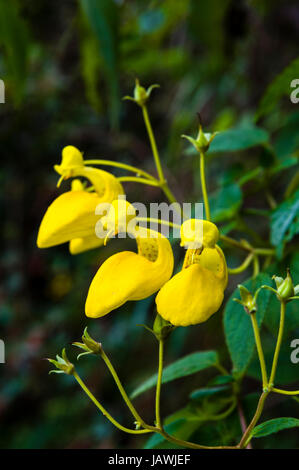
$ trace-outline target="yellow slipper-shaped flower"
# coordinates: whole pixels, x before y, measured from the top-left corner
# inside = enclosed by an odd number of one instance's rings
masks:
[[[123,231],[133,234],[136,239],[138,249],[138,253],[127,251],[121,252],[114,255],[107,259],[101,266],[95,276],[90,286],[86,302],[85,310],[87,317],[100,317],[105,315],[122,305],[129,300],[141,300],[151,295],[160,289],[165,282],[169,280],[172,274],[174,261],[172,250],[169,240],[159,233],[142,227],[130,228],[129,220],[124,221],[124,212],[126,212],[126,219],[134,220],[134,208],[124,200],[122,214],[117,211],[113,213],[114,220],[111,222],[111,214],[108,214],[107,231],[111,227],[110,234]],[[131,210],[131,216],[127,218],[128,210]]]
[[[193,237],[189,232],[181,234],[182,244],[188,247],[192,244],[193,246],[197,244],[197,248],[188,248],[185,258],[183,269],[169,280],[161,289],[156,298],[157,312],[166,320],[176,326],[186,326],[201,323],[205,321],[218,310],[223,300],[224,294],[228,279],[226,262],[222,250],[216,245],[219,235],[217,227],[212,223],[205,221],[193,221],[193,225],[202,222],[202,232],[200,238],[196,233]],[[189,222],[189,220],[182,225],[182,229]]]
[[[95,229],[96,225],[100,218],[96,213],[96,209],[99,204],[109,204],[120,195],[124,194],[123,188],[116,178],[111,174],[107,172],[93,168],[85,167],[83,157],[80,151],[74,147],[68,146],[63,149],[61,165],[55,165],[55,169],[61,176],[59,183],[64,179],[80,176],[87,178],[92,184],[95,191],[91,192],[84,190],[84,186],[77,179],[73,185],[72,190],[65,193],[56,198],[47,210],[41,223],[37,239],[37,244],[39,248],[46,248],[70,241],[70,253],[76,254],[89,249],[103,245],[103,241],[96,236]]]

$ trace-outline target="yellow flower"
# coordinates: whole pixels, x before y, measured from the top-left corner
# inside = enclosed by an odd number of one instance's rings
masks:
[[[120,252],[110,257],[101,265],[90,286],[86,302],[85,310],[87,317],[102,317],[130,300],[141,300],[158,291],[165,282],[169,280],[172,274],[174,263],[172,249],[168,239],[158,232],[137,226],[134,220],[135,214],[134,208],[125,201],[117,201],[112,204],[113,208],[108,214],[106,224],[108,235],[125,231],[135,238],[137,243],[138,253],[127,251]]]
[[[198,232],[195,232],[192,237],[189,229],[184,230],[190,221],[186,221],[182,227],[181,234],[182,244],[188,247],[190,243],[198,243],[198,248],[188,248],[182,270],[163,285],[156,298],[157,312],[166,320],[176,326],[186,326],[201,323],[205,321],[218,310],[223,300],[224,294],[228,279],[226,262],[222,250],[216,245],[219,235],[217,227],[209,221],[203,221],[202,231],[202,235],[198,237]],[[196,227],[199,221],[192,221],[191,226]]]
[[[63,179],[80,176],[89,179],[93,187],[94,192],[86,191],[80,180],[75,180],[72,186],[72,190],[65,193],[56,198],[46,211],[40,226],[37,241],[38,248],[45,248],[64,243],[70,241],[70,253],[75,254],[102,245],[103,241],[96,236],[95,229],[96,225],[100,218],[95,212],[98,205],[105,203],[109,204],[120,195],[124,194],[123,188],[117,179],[111,174],[105,171],[85,166],[82,154],[79,150],[72,146],[66,146],[62,152],[62,163],[59,165],[55,165],[54,169],[61,175],[58,185],[58,187]]]

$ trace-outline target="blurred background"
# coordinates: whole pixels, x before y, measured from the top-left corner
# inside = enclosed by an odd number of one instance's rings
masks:
[[[5,104],[0,104],[1,182],[0,338],[5,341],[6,363],[0,365],[0,448],[140,448],[147,438],[128,436],[113,428],[85,397],[71,377],[48,375],[49,365],[43,358],[52,357],[65,346],[72,360],[76,354],[70,342],[79,340],[85,325],[96,339],[101,341],[129,392],[157,369],[157,343],[140,324],[152,325],[155,314],[154,297],[135,303],[131,302],[102,319],[92,320],[84,317],[84,305],[89,283],[102,261],[119,250],[134,248],[134,243],[116,239],[105,248],[72,257],[66,245],[40,251],[36,246],[37,231],[44,212],[57,195],[69,188],[69,181],[56,190],[57,177],[52,166],[60,162],[62,147],[74,144],[90,158],[105,158],[139,166],[154,174],[155,170],[140,110],[134,103],[122,101],[121,97],[132,93],[136,76],[145,87],[158,82],[162,87],[152,93],[149,109],[169,184],[180,202],[202,202],[197,158],[180,137],[182,133],[195,134],[198,124],[196,113],[200,113],[206,131],[236,130],[227,146],[210,152],[207,164],[207,181],[216,220],[225,233],[247,238],[257,246],[274,236],[268,223],[272,208],[283,200],[284,192],[295,172],[298,153],[298,107],[290,102],[290,78],[299,78],[297,61],[292,71],[283,72],[295,58],[298,51],[299,7],[297,2],[284,0],[186,0],[182,1],[66,0],[62,1],[0,0],[0,77],[5,82]],[[167,344],[166,364],[195,350],[217,349],[224,364],[231,368],[224,337],[221,310],[205,324],[176,330]],[[133,423],[103,363],[89,356],[80,360],[79,372],[100,400],[119,421],[130,427]],[[162,408],[164,417],[185,406],[191,391],[206,384],[216,373],[208,370],[164,386],[162,394]],[[234,426],[239,428],[236,415],[220,423],[210,423],[193,438],[205,443],[212,437],[220,442],[231,442]],[[290,364],[289,339],[299,338],[299,313],[285,347],[280,384],[298,385],[299,365]],[[269,401],[264,417],[299,416],[298,402],[277,395]],[[243,387],[245,416],[249,419],[256,403],[258,369],[254,361]],[[164,200],[158,188],[124,183],[129,201],[151,202]],[[271,274],[283,274],[287,264],[298,274],[299,263],[293,229],[286,248]],[[297,429],[254,442],[256,447],[299,447]],[[154,394],[150,391],[136,399],[136,406],[149,422],[153,420]],[[232,276],[227,291],[227,299],[239,283],[252,275],[250,269],[239,276]],[[228,264],[235,267],[244,259],[242,253],[226,249]],[[273,353],[273,324],[270,317],[264,332],[265,340]],[[178,264],[183,254],[177,243],[173,248]]]

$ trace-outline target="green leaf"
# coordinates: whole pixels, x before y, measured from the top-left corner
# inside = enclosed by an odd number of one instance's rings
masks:
[[[281,257],[282,254],[284,241],[289,241],[294,235],[298,233],[298,222],[296,219],[299,215],[299,189],[293,195],[293,196],[281,204],[272,212],[271,216],[270,227],[271,229],[270,240],[273,245],[279,248],[278,255]]]
[[[254,336],[250,316],[244,311],[243,307],[232,299],[236,298],[240,299],[239,289],[236,289],[231,296],[225,308],[224,315],[224,329],[226,340],[233,364],[234,368],[234,372],[240,374],[244,373],[252,358],[255,346]],[[270,296],[270,292],[266,290],[262,290],[258,297],[257,305],[258,309],[256,315],[259,326],[261,325],[268,306]],[[250,279],[242,284],[253,294],[262,284],[272,285],[271,279],[267,274],[261,273],[254,279]]]
[[[233,218],[233,217],[238,211],[242,203],[242,191],[237,183],[232,183],[234,184],[224,185],[217,193],[212,194],[210,198],[211,214],[213,221],[216,223]]]
[[[249,126],[247,127],[243,127],[235,128],[224,131],[217,134],[211,144],[208,153],[223,152],[227,152],[244,150],[255,146],[267,143],[269,140],[269,135],[267,131],[261,128],[254,126]]]
[[[109,94],[110,103],[109,106],[110,117],[113,125],[117,123],[119,108],[119,96],[118,73],[117,69],[118,65],[118,49],[119,9],[116,1],[106,0],[80,0],[80,3],[92,30],[97,40],[99,48],[99,53],[102,58],[106,77],[106,84]]]
[[[28,30],[24,21],[20,15],[16,3],[1,0],[0,3],[1,7],[0,22],[0,46],[4,46],[4,51],[5,63],[10,82],[12,86],[12,93],[16,106],[21,103],[24,93],[24,89],[26,81],[26,76],[28,65],[28,61],[29,41]]]
[[[166,383],[185,376],[191,375],[205,369],[216,365],[218,361],[217,353],[214,351],[205,351],[201,352],[196,352],[186,356],[180,359],[168,366],[164,369],[162,379],[162,383]],[[142,384],[131,394],[131,398],[134,398],[155,386],[157,382],[157,374],[152,376]]]
[[[274,150],[279,159],[283,159],[293,154],[299,147],[299,137],[298,133],[299,121],[299,112],[295,112],[288,116],[287,120],[283,127],[279,130],[277,135],[274,141]]]
[[[199,401],[203,399],[204,398],[212,396],[219,393],[224,392],[230,389],[230,385],[222,385],[224,386],[212,387],[207,387],[195,390],[190,394],[190,399],[195,401]]]
[[[267,436],[274,433],[278,432],[282,430],[297,427],[299,427],[299,419],[283,417],[281,418],[272,419],[262,423],[254,428],[252,432],[252,436],[256,438]]]
[[[290,87],[291,81],[299,76],[299,57],[290,63],[272,82],[267,88],[265,93],[260,102],[256,115],[256,120],[260,119],[261,117],[270,113],[277,106],[280,99],[284,96],[290,96],[293,89]]]

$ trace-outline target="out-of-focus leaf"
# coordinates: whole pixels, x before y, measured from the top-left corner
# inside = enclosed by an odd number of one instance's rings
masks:
[[[139,24],[140,32],[143,33],[152,33],[159,29],[164,23],[165,21],[165,17],[164,12],[160,9],[155,9],[153,10],[145,11],[144,13],[140,15],[139,20]]]
[[[199,401],[203,399],[204,398],[217,394],[224,392],[230,389],[230,385],[222,385],[224,386],[212,387],[207,387],[196,390],[193,391],[190,395],[190,399],[192,400]]]
[[[214,351],[205,351],[201,352],[196,352],[186,356],[180,359],[168,366],[164,369],[162,379],[162,383],[166,383],[182,377],[190,375],[205,369],[216,365],[218,360],[217,353]],[[136,389],[135,389],[131,395],[132,398],[134,398],[155,386],[157,382],[157,373],[147,380]]]
[[[269,135],[267,131],[261,128],[254,126],[246,127],[242,127],[231,129],[221,132],[216,135],[209,148],[208,153],[237,151],[243,150],[259,145],[267,143],[269,140]]]
[[[256,438],[263,437],[280,431],[286,429],[297,427],[299,427],[299,419],[282,417],[282,418],[271,419],[271,420],[262,423],[254,428],[252,432],[252,436]]]
[[[111,122],[115,125],[117,121],[119,109],[119,92],[117,67],[118,65],[118,40],[119,8],[116,2],[112,0],[80,0],[80,3],[93,32],[99,44],[99,53],[103,59],[106,77],[106,85],[109,92],[110,103],[109,107]]]
[[[11,83],[12,83],[12,95],[16,105],[20,104],[22,100],[26,81],[26,77],[28,65],[29,39],[27,27],[20,15],[16,3],[12,1],[8,2],[4,0],[0,0],[0,45],[4,46],[5,55],[8,75]]]
[[[299,123],[299,112],[295,112],[289,116],[284,126],[278,133],[274,141],[274,149],[277,156],[282,159],[293,154],[299,147],[299,137],[298,133]]]
[[[240,374],[244,373],[251,360],[254,351],[255,343],[250,317],[244,310],[242,306],[232,299],[236,298],[240,299],[239,289],[236,289],[231,296],[225,308],[224,315],[224,328],[226,340],[233,364],[235,373]],[[261,325],[269,303],[270,291],[262,290],[259,295],[257,303],[258,309],[256,313],[258,324]],[[261,273],[254,279],[250,279],[242,283],[252,294],[263,284],[272,285],[271,279],[267,274]]]
[[[281,258],[283,251],[283,246],[285,241],[290,241],[292,237],[298,233],[299,199],[299,190],[297,190],[291,198],[281,204],[272,212],[270,225],[271,229],[270,239],[272,244],[278,249],[278,254]]]
[[[101,59],[98,52],[98,45],[95,39],[85,28],[85,32],[84,30],[80,41],[80,49],[82,70],[82,74],[84,79],[87,99],[93,108],[97,111],[99,111],[101,107],[101,100],[100,95],[98,92],[98,87],[100,72],[101,63]]]
[[[234,184],[225,185],[215,194],[211,194],[210,200],[211,212],[212,218],[215,223],[230,219],[236,214],[238,210],[242,203],[242,193],[240,188],[237,183],[232,183]]]
[[[277,105],[280,99],[284,96],[290,96],[292,89],[290,85],[293,79],[299,77],[299,57],[290,63],[270,84],[267,88],[265,93],[262,98],[255,116],[257,120],[266,115],[270,113]]]

